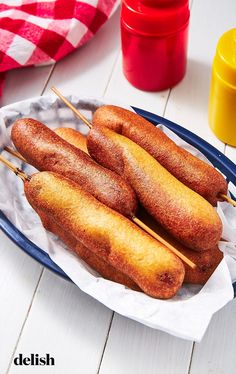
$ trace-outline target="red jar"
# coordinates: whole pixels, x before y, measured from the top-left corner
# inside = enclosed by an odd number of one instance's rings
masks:
[[[141,90],[152,91],[160,91],[171,87],[178,83],[184,76],[186,70],[187,48],[189,17],[190,16],[188,4],[188,0],[123,0],[121,14],[121,31],[123,62],[123,70],[126,77],[130,83]]]

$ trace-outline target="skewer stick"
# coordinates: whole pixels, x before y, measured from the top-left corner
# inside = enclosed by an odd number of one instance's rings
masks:
[[[219,196],[229,203],[235,207],[236,207],[236,201],[226,195],[222,194]]]
[[[23,182],[31,180],[30,179],[30,177],[25,174],[22,170],[14,166],[11,162],[6,159],[1,155],[0,156],[0,161],[2,162],[11,170],[19,177],[21,178]]]
[[[152,236],[168,248],[174,253],[183,261],[192,268],[195,268],[196,266],[195,264],[180,252],[168,242],[158,234],[149,228],[149,227],[136,217],[134,217],[136,216],[132,217],[133,221],[140,227],[142,228]]]
[[[179,251],[164,239],[152,230],[135,216],[133,216],[132,219],[136,224],[148,233],[157,240],[163,244],[179,257],[180,259],[193,269],[196,268],[196,265]],[[71,108],[74,113],[91,129],[92,128],[92,124],[72,105],[55,87],[51,87],[52,91],[70,108]]]
[[[54,87],[51,87],[51,90],[67,105],[76,115],[78,117],[90,128],[92,127],[92,125],[74,106]]]
[[[3,149],[12,155],[20,159],[25,162],[26,162],[25,158],[18,152],[7,146]]]

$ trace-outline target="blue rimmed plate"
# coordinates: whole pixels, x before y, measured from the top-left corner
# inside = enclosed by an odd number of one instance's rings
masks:
[[[211,145],[196,135],[175,123],[154,114],[146,111],[139,108],[133,107],[135,111],[155,125],[161,124],[167,127],[188,143],[202,152],[214,166],[224,174],[229,181],[236,185],[236,165],[223,154]],[[37,261],[60,276],[69,280],[68,276],[64,273],[62,269],[55,264],[44,250],[40,248],[31,241],[23,234],[10,221],[2,211],[0,211],[0,227],[7,235],[13,241],[23,250]],[[236,296],[236,281],[233,285],[235,294]],[[58,104],[57,111],[64,108]],[[11,123],[17,117],[11,116]],[[63,118],[63,112],[62,115],[62,124],[66,124]],[[37,105],[33,108],[37,113]],[[93,109],[89,108],[92,111],[96,109],[96,104]],[[87,110],[86,105],[84,105],[84,109]],[[43,117],[38,119],[43,121]],[[80,103],[83,108],[83,103]]]

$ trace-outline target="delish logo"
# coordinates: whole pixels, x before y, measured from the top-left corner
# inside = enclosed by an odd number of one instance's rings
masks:
[[[45,357],[39,357],[39,354],[35,354],[31,353],[29,357],[23,357],[23,354],[21,353],[20,352],[19,356],[15,357],[13,363],[18,366],[19,365],[24,366],[22,365],[41,366],[51,366],[55,365],[55,359],[52,357],[47,353]]]

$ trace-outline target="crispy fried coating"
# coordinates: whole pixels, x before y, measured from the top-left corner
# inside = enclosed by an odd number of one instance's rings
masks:
[[[137,206],[137,200],[134,192],[130,186],[118,175],[104,168],[93,161],[89,156],[60,137],[53,131],[38,121],[28,118],[16,120],[13,125],[11,135],[14,145],[24,158],[32,165],[41,171],[52,171],[65,176],[73,180],[82,186],[100,201],[106,205],[118,211],[122,214],[129,217],[133,215]]]
[[[215,168],[194,156],[189,152],[181,148],[159,129],[154,126],[149,122],[137,114],[125,109],[111,105],[104,105],[96,110],[93,117],[93,124],[107,127],[125,136],[139,145],[155,158],[157,161],[179,180],[187,186],[201,195],[213,205],[216,205],[218,200],[221,200],[220,195],[227,194],[227,181]]]
[[[182,244],[175,239],[166,231],[159,225],[142,209],[139,213],[139,218],[147,224],[151,228],[165,239],[194,263],[197,266],[193,269],[183,262],[185,269],[185,274],[184,283],[200,284],[204,285],[215,270],[223,258],[223,254],[217,246],[207,251],[199,252],[193,251]],[[66,140],[77,146],[81,150],[86,142],[86,137],[82,135],[76,131],[72,132],[68,132],[69,135]],[[67,128],[61,128],[60,130],[67,135]],[[79,134],[79,137],[76,135]]]
[[[188,283],[204,285],[213,273],[221,261],[223,257],[222,251],[216,246],[212,248],[207,251],[201,252],[197,252],[190,249],[185,246],[179,242],[158,224],[152,218],[144,209],[141,209],[139,213],[139,218],[143,221],[153,230],[160,235],[195,264],[196,266],[194,269],[189,267],[187,264],[183,263],[185,268],[185,272],[184,283]]]
[[[50,231],[61,239],[68,247],[71,250],[79,256],[83,260],[93,269],[97,272],[104,278],[124,285],[127,287],[140,292],[140,289],[133,280],[123,273],[112,266],[94,253],[77,240],[70,234],[68,233],[55,222],[50,216],[39,210],[37,212],[41,219],[42,223],[46,230]]]
[[[58,128],[54,129],[54,132],[63,139],[69,143],[73,145],[78,148],[84,152],[88,154],[86,139],[86,137],[84,136],[78,131],[72,128],[64,127],[60,127],[62,128]]]
[[[153,297],[166,299],[174,296],[181,286],[184,278],[184,267],[181,261],[169,250],[164,246],[145,233],[134,224],[126,218],[97,201],[94,197],[81,188],[78,184],[60,175],[48,172],[43,172],[32,175],[30,182],[25,182],[25,193],[28,200],[34,206],[52,217],[55,222],[66,231],[70,233],[85,246],[116,268],[131,278],[144,292]]]
[[[156,220],[169,232],[178,240],[191,249],[198,251],[208,250],[216,246],[221,237],[222,229],[222,223],[217,213],[210,203],[201,196],[180,182],[146,151],[138,145],[126,137],[115,132],[105,127],[93,125],[87,138],[87,145],[90,155],[100,164],[116,172],[130,183],[137,195],[140,202],[151,215]]]

